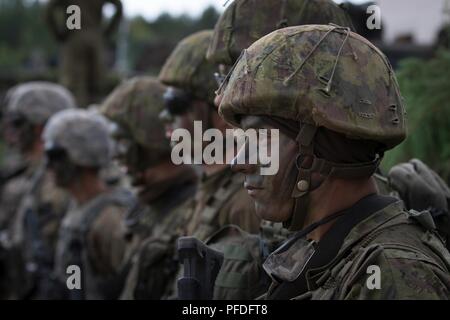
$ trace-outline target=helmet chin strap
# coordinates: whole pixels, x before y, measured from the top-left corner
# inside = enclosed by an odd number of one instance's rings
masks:
[[[292,214],[290,219],[285,223],[285,227],[290,231],[297,231],[303,228],[307,215],[307,210],[309,202],[309,195],[311,184],[311,171],[306,168],[303,169],[303,162],[306,162],[306,157],[314,157],[313,150],[313,143],[314,137],[317,131],[317,127],[310,124],[302,123],[301,128],[296,138],[299,152],[294,165],[291,170],[291,174],[296,174],[297,176],[292,193],[292,197],[294,198],[294,205]]]
[[[314,140],[317,130],[317,126],[307,123],[301,123],[301,128],[296,138],[299,148],[299,152],[296,159],[295,164],[289,172],[297,177],[292,192],[292,198],[294,198],[294,205],[292,214],[290,219],[283,224],[290,231],[298,231],[305,227],[305,222],[308,215],[308,207],[310,199],[309,193],[317,188],[329,177],[335,177],[345,179],[354,179],[373,176],[381,161],[382,155],[377,154],[373,160],[368,162],[352,163],[348,164],[336,163],[314,156]]]

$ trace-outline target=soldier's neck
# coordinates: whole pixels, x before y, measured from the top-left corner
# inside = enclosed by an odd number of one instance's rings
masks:
[[[70,187],[70,191],[72,195],[75,199],[79,205],[83,205],[99,195],[107,191],[107,187],[105,183],[96,175],[86,174],[80,176],[76,183],[75,183]]]
[[[351,207],[361,199],[369,195],[377,192],[376,184],[372,177],[368,179],[355,180],[331,179],[327,180],[318,189],[311,193],[307,221],[305,227],[335,213]],[[319,227],[311,232],[308,236],[308,238],[319,241],[333,225],[335,220],[332,221]]]

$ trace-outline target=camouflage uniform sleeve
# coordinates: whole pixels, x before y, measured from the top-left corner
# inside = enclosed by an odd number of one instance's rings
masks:
[[[116,206],[110,206],[103,210],[94,222],[87,237],[88,255],[95,269],[102,273],[107,274],[116,273],[120,271],[123,266],[126,248],[125,229],[123,222],[124,209]]]
[[[447,271],[444,271],[443,267],[427,256],[414,252],[392,249],[385,249],[370,263],[363,263],[364,267],[359,268],[359,272],[355,272],[355,280],[350,282],[347,293],[344,298],[350,300],[356,299],[363,300],[438,300],[448,300],[450,296],[449,290],[450,286],[450,278]],[[375,276],[376,272],[367,268],[371,266],[379,267],[379,273],[380,277],[379,288],[375,287]]]
[[[260,220],[256,214],[255,209],[254,203],[247,193],[245,189],[241,189],[233,195],[230,200],[226,203],[221,211],[219,219],[220,219],[220,225],[222,226],[230,224],[236,225],[240,227],[244,230],[250,233],[255,234],[259,232],[260,226]]]

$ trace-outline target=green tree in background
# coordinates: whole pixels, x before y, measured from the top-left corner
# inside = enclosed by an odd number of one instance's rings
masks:
[[[2,73],[18,72],[17,68],[26,68],[41,67],[48,65],[55,54],[56,50],[56,46],[49,33],[42,17],[43,8],[44,4],[36,0],[0,0],[0,69]]]
[[[412,158],[419,158],[435,170],[448,182],[450,181],[450,78],[449,74],[450,66],[450,50],[440,50],[435,57],[427,61],[416,59],[407,59],[402,62],[397,73],[401,91],[405,99],[409,132],[408,137],[401,145],[387,154],[383,164],[386,170],[399,162],[407,161]]]
[[[156,74],[170,53],[179,41],[190,34],[205,29],[212,29],[219,17],[219,13],[212,7],[208,7],[199,18],[193,18],[187,15],[173,16],[167,13],[163,13],[153,21],[148,21],[141,17],[131,18],[128,38],[130,51],[129,54],[130,65],[135,71]]]
[[[0,0],[0,91],[16,82],[29,80],[29,77],[23,77],[22,74],[33,73],[35,78],[48,78],[48,72],[55,72],[58,62],[58,48],[45,23],[43,15],[46,2],[35,0]],[[168,13],[163,13],[151,22],[142,17],[136,17],[128,18],[129,27],[126,37],[129,51],[128,64],[133,71],[156,73],[179,40],[192,33],[200,30],[213,28],[220,14],[213,7],[209,7],[198,17],[192,17],[187,15],[173,16]],[[111,42],[108,46],[109,50],[110,64],[114,64],[115,45]]]

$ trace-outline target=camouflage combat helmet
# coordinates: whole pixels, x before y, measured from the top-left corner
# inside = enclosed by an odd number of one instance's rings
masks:
[[[58,113],[51,117],[44,129],[43,137],[46,151],[57,150],[64,150],[71,162],[79,166],[99,168],[104,167],[109,164],[113,150],[113,142],[110,134],[110,130],[108,120],[99,114],[84,110],[76,109],[74,110],[65,110]]]
[[[347,16],[346,12],[337,5],[331,0],[236,0],[229,5],[216,24],[213,38],[207,53],[207,59],[217,64],[233,65],[243,50],[249,47],[252,43],[271,32],[278,29],[290,26],[313,24],[323,24],[334,23],[343,26],[352,27],[351,19]]]
[[[6,113],[18,114],[24,117],[32,124],[43,124],[54,114],[64,109],[77,107],[73,96],[67,89],[60,85],[48,82],[29,82],[18,85],[9,90],[6,97]]]
[[[166,155],[170,153],[170,145],[165,133],[163,125],[158,118],[159,113],[163,110],[164,106],[163,97],[166,87],[155,78],[151,77],[137,77],[123,83],[111,93],[102,106],[101,111],[105,116],[116,123],[138,144],[150,150],[155,154]]]
[[[384,54],[367,40],[347,29],[335,26],[315,25],[307,25],[278,30],[264,37],[252,45],[238,62],[225,89],[220,111],[221,115],[229,122],[235,125],[239,125],[239,115],[266,115],[295,120],[326,128],[343,134],[350,138],[376,141],[382,143],[388,150],[404,140],[406,133],[404,106],[393,70]]]
[[[171,54],[165,63],[159,75],[160,81],[166,85],[175,87],[184,91],[197,99],[206,101],[212,105],[215,97],[214,93],[217,88],[217,84],[214,77],[216,66],[206,60],[206,53],[213,34],[212,30],[205,30],[193,34],[187,37],[180,42]]]
[[[298,165],[296,185],[292,193],[293,198],[297,199],[305,196],[320,184],[311,182],[311,175],[315,172],[323,177],[354,178],[371,176],[380,163],[384,151],[398,145],[406,137],[405,113],[404,106],[393,70],[384,54],[367,40],[346,28],[330,25],[306,25],[277,30],[259,40],[245,50],[222,89],[223,98],[218,112],[226,121],[236,126],[240,126],[240,117],[244,115],[267,116],[271,118],[293,120],[299,123],[296,141],[300,144],[297,161],[310,157],[313,163],[303,166],[301,161]],[[314,142],[319,128],[324,128],[355,141],[368,141],[377,143],[377,153],[372,161],[347,164],[332,162],[328,159],[321,159],[314,154]],[[293,214],[293,229],[301,227],[304,217]]]

